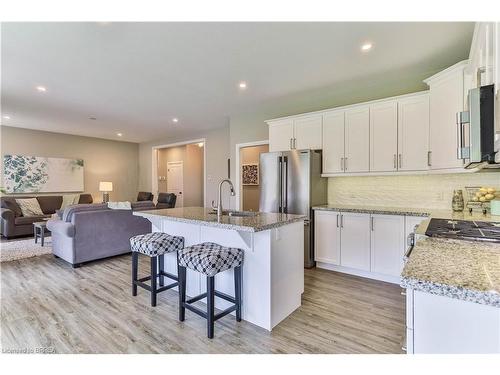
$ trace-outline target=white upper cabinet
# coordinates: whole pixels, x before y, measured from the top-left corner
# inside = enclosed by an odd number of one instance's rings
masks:
[[[474,32],[469,58],[469,65],[467,70],[469,71],[472,80],[471,85],[475,87],[497,83],[498,69],[497,65],[498,45],[498,41],[499,23],[495,22],[476,22]],[[480,77],[481,82],[478,82],[478,77]]]
[[[269,126],[269,144],[270,152],[279,151],[286,151],[294,149],[321,149],[322,145],[322,115],[312,115],[297,118],[286,119],[268,122]]]
[[[403,257],[405,249],[405,217],[393,215],[379,215],[373,214],[371,217],[371,272],[397,277],[400,276],[403,266]]]
[[[323,173],[342,173],[344,169],[344,111],[335,111],[326,113],[323,116],[323,152],[322,154],[323,158]]]
[[[370,112],[369,116],[370,126],[370,171],[381,172],[393,171],[397,170],[398,136],[397,138],[398,122],[398,111],[397,101],[387,101],[370,106]]]
[[[368,172],[370,168],[369,152],[370,136],[370,124],[369,120],[370,116],[368,106],[364,106],[351,109],[345,111],[345,149],[344,170],[347,172]]]
[[[336,265],[340,265],[340,240],[341,236],[340,231],[340,213],[338,212],[315,210],[315,220],[314,224],[315,228],[315,238],[314,236],[315,246],[314,250],[315,256],[315,261],[319,262],[323,262]]]
[[[416,171],[427,170],[430,162],[429,145],[429,98],[428,94],[424,94],[399,100],[398,105],[398,158],[397,162],[399,171]]]
[[[293,120],[292,119],[288,120],[283,120],[269,123],[269,152],[282,151],[287,151],[293,149],[294,135],[294,127]]]
[[[437,169],[463,169],[463,161],[457,158],[457,136],[456,113],[464,110],[464,72],[467,62],[464,60],[424,81],[430,86],[430,145],[429,149],[430,153],[430,168],[434,170]]]
[[[295,139],[294,148],[299,150],[304,149],[308,149],[317,150],[322,148],[322,115],[314,115],[295,119],[294,125]]]

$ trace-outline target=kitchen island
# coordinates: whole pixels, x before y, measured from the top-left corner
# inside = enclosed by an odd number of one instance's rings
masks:
[[[401,286],[406,289],[406,301],[407,349],[408,353],[425,354],[490,353],[500,353],[500,243],[493,243],[442,238],[424,238],[417,241],[409,259],[402,272]]]
[[[207,242],[213,242],[225,246],[240,248],[244,251],[243,274],[243,292],[242,319],[248,321],[269,331],[301,305],[301,296],[304,290],[304,222],[305,216],[273,213],[247,213],[248,216],[230,216],[226,214],[218,218],[212,209],[199,207],[188,207],[134,212],[134,214],[148,219],[152,224],[153,230],[184,237],[186,246]],[[206,290],[206,277],[188,269],[187,276],[187,296],[198,295]],[[234,285],[233,272],[228,270],[217,275],[215,279],[215,289],[234,296]],[[165,256],[165,270],[170,273],[177,274],[177,264],[176,255],[172,253]],[[227,301],[216,299],[216,308],[225,310],[229,305]]]

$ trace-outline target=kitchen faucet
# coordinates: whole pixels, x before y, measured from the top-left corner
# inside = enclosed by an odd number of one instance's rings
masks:
[[[231,196],[235,196],[235,193],[233,183],[228,179],[224,179],[220,181],[218,188],[218,197],[217,206],[214,205],[214,201],[212,201],[212,209],[217,210],[217,215],[219,218],[221,217],[223,212],[222,201],[222,185],[226,182],[228,183],[230,188]]]

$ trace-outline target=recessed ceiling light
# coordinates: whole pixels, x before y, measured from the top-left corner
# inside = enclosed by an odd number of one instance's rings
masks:
[[[121,133],[116,133],[116,134],[118,137],[122,137],[124,135]]]
[[[97,118],[93,116],[89,117],[90,120],[95,120],[93,121],[97,120]]]
[[[243,81],[239,83],[239,88],[242,89],[246,89],[247,87],[247,83]]]
[[[3,118],[7,120],[11,119],[11,117],[7,115],[4,115]]]
[[[38,86],[36,87],[37,91],[41,92],[45,92],[47,91],[46,87],[42,86]]]
[[[368,43],[364,43],[361,47],[361,50],[366,52],[367,51],[371,50],[372,46],[373,47],[372,43],[366,42]]]
[[[178,123],[179,119],[178,121],[178,118],[174,118],[173,117],[172,122],[177,123]]]

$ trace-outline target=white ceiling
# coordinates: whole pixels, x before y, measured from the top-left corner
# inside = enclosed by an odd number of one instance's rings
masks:
[[[114,139],[117,132],[123,133],[123,140],[141,142],[225,125],[229,116],[254,110],[265,103],[292,95],[307,95],[313,91],[342,85],[343,92],[348,84],[357,89],[371,77],[391,77],[396,72],[406,84],[420,85],[423,78],[468,56],[474,23],[113,23],[3,23],[1,32],[2,114],[11,116],[9,120],[2,118],[3,125]],[[375,46],[369,53],[362,53],[359,45],[368,40]],[[241,80],[248,82],[248,89],[243,92],[237,88]],[[36,85],[46,86],[47,93],[36,92]],[[172,124],[172,117],[179,117],[179,124]],[[395,91],[402,91],[405,87],[394,87]]]

